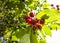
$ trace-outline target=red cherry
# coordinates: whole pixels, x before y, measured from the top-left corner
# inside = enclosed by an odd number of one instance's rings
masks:
[[[38,19],[34,20],[38,23],[40,23],[40,20]]]
[[[56,9],[59,10],[59,8]]]
[[[59,5],[56,5],[56,7],[59,7]]]
[[[45,22],[44,18],[43,20],[42,18],[40,21],[40,24],[44,24]]]
[[[36,23],[34,26],[35,28],[42,29],[42,26],[40,24]]]
[[[25,21],[29,24],[31,24],[32,20],[33,19],[28,19]]]
[[[38,25],[38,29],[40,29],[41,31],[42,27],[41,25],[40,25]]]
[[[38,26],[37,22],[34,26],[36,29]]]
[[[32,26],[34,27],[31,29],[35,31],[36,29],[36,27]]]
[[[33,19],[32,21],[32,24],[40,23],[40,20],[36,18],[37,19]]]
[[[52,7],[55,5],[51,4]]]
[[[30,12],[29,16],[30,14],[30,17],[34,17],[34,16],[33,12]]]
[[[33,25],[37,23],[36,22],[35,19],[32,19],[32,23]]]
[[[31,17],[29,16],[24,17],[27,19],[31,19]]]

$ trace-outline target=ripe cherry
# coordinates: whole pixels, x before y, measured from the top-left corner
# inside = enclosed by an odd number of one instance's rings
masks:
[[[41,25],[40,25],[38,25],[38,29],[40,29],[41,31],[42,27]]]
[[[36,23],[34,26],[35,28],[42,29],[42,26],[40,24]]]
[[[29,25],[30,23],[31,25],[32,19],[28,19],[30,18],[26,19],[26,21]]]
[[[56,7],[59,7],[59,5],[56,5]]]
[[[32,23],[33,25],[37,23],[36,22],[35,19],[32,19]]]
[[[26,19],[31,19],[31,17],[29,16],[25,16]]]
[[[30,12],[29,16],[30,14],[30,17],[34,17],[34,16],[33,12]]]
[[[44,18],[43,20],[42,18],[40,21],[40,24],[44,24],[45,22]]]
[[[51,4],[52,7],[55,5]]]
[[[37,22],[34,26],[36,29],[38,26]]]
[[[35,31],[36,29],[36,27],[32,26],[34,27],[31,29]]]
[[[59,10],[59,8],[56,9]]]
[[[36,20],[34,20],[38,23],[40,23],[40,20],[36,18]]]

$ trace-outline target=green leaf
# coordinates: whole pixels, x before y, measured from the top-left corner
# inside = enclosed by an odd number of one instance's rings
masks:
[[[47,19],[50,17],[48,16],[46,14],[44,15],[40,18]]]
[[[48,9],[50,10],[46,10],[46,14],[50,17],[46,20],[46,23],[55,21],[59,19],[60,19],[59,15],[60,17],[60,13],[55,9]]]
[[[27,0],[26,4],[28,5],[32,4],[33,0]]]
[[[12,2],[8,2],[6,3],[8,8],[15,8],[16,4],[15,5],[14,1],[10,1]]]
[[[24,26],[24,23],[23,25],[21,24],[20,23],[21,27],[21,28],[16,30],[15,33],[16,37],[18,38],[22,38],[25,34],[29,34],[31,29],[31,27],[29,26]]]
[[[40,43],[46,43],[46,40],[40,40]]]
[[[30,43],[30,34],[26,34],[20,39],[20,43]]]
[[[45,4],[44,2],[43,8],[49,8],[49,4],[46,2]]]
[[[12,41],[17,41],[18,39],[14,34],[12,37]]]
[[[11,34],[11,31],[10,31],[8,32],[4,35],[5,40],[6,39],[9,38]]]
[[[40,30],[37,30],[36,33],[39,34],[40,34],[41,38],[44,39],[45,38],[45,34],[44,31]]]
[[[56,29],[58,25],[56,24],[50,24],[50,28],[51,26],[52,30],[56,30]]]
[[[30,10],[31,9],[35,9],[36,6],[34,6],[34,1],[33,3],[29,5]]]
[[[45,13],[43,12],[45,11],[40,11],[36,16],[36,18],[40,19]]]
[[[52,36],[52,34],[50,28],[48,26],[44,25],[42,29],[43,29],[46,34],[47,35]]]
[[[26,33],[27,32],[23,29],[22,29],[15,31],[15,34],[17,38],[22,38]]]
[[[39,36],[37,34],[32,32],[30,36],[30,42],[33,43],[38,43],[37,37]]]

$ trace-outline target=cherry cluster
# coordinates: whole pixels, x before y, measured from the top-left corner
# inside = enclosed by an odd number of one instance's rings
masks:
[[[26,23],[31,24],[33,26],[32,30],[40,29],[41,30],[42,29],[42,25],[45,23],[45,19],[38,19],[34,17],[36,15],[32,12],[30,12],[29,15],[28,15],[24,18],[26,18]]]
[[[56,9],[59,10],[60,10],[59,5],[56,5]],[[54,5],[52,4],[51,5],[54,9]]]

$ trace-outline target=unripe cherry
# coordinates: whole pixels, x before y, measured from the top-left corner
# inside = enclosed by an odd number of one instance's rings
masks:
[[[29,17],[34,17],[34,13],[32,12],[31,11],[29,15],[31,16]]]

